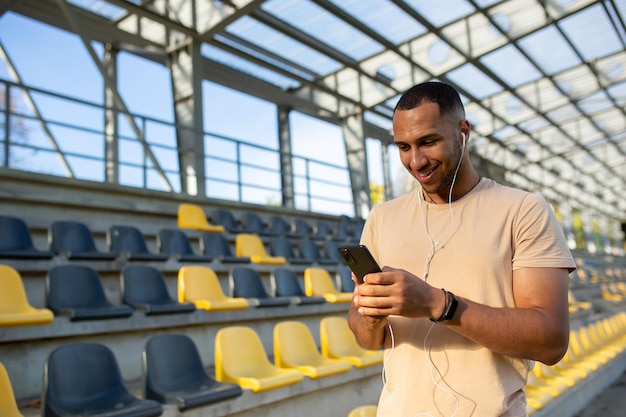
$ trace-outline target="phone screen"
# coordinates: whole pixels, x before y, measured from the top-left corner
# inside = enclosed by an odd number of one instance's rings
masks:
[[[363,277],[369,273],[382,272],[376,261],[371,254],[367,247],[363,245],[353,245],[355,246],[340,247],[338,250],[347,264],[355,275],[359,283],[363,283]]]

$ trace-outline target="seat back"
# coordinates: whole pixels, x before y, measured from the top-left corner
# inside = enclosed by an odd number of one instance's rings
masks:
[[[338,272],[339,272],[340,281],[341,285],[341,292],[354,292],[355,284],[352,278],[352,272],[349,266],[345,266],[340,267]]]
[[[354,335],[350,329],[347,320],[342,317],[335,316],[323,318],[320,322],[320,340],[321,350],[323,355],[329,357],[356,356],[363,356],[366,352],[363,348],[359,346]]]
[[[314,235],[316,238],[321,239],[327,239],[332,237],[334,232],[327,220],[321,219],[319,219],[316,224],[316,231]]]
[[[179,302],[194,302],[203,300],[216,301],[221,301],[227,299],[219,283],[218,277],[213,270],[207,267],[197,265],[185,265],[179,269],[178,276],[178,298]]]
[[[245,257],[267,257],[268,255],[266,251],[262,241],[256,234],[241,233],[236,236],[236,256]]]
[[[0,216],[0,250],[31,250],[35,249],[32,240],[28,227],[22,219],[6,216]]]
[[[141,232],[137,228],[132,226],[115,225],[110,227],[109,234],[109,248],[111,252],[116,253],[126,252],[135,254],[142,253],[149,253],[145,240]]]
[[[209,226],[208,221],[203,209],[199,206],[194,204],[186,203],[182,203],[178,205],[177,220],[178,227],[184,228],[197,229],[201,229],[205,227]]]
[[[9,265],[0,265],[0,314],[17,313],[26,313],[31,311],[32,307],[29,302],[23,285],[22,279],[18,271]]]
[[[2,363],[0,363],[0,416],[5,417],[24,417],[19,411],[14,394],[13,388],[6,369]]]
[[[259,215],[253,212],[246,212],[243,216],[243,223],[245,227],[249,232],[259,234],[268,232],[267,227]]]
[[[190,255],[195,254],[187,237],[183,231],[176,229],[161,229],[159,232],[159,252],[165,254],[179,254]]]
[[[285,268],[278,268],[274,270],[274,280],[277,296],[286,297],[304,297],[306,295],[298,280],[297,276],[293,270]]]
[[[112,352],[105,345],[90,343],[76,343],[59,347],[52,351],[47,360],[44,371],[44,390],[45,413],[48,409],[57,410],[51,415],[60,415],[60,411],[70,414],[83,414],[87,410],[111,408],[123,398],[130,395],[123,384],[118,364]]]
[[[58,311],[67,308],[95,308],[108,307],[112,305],[107,299],[98,273],[90,267],[82,265],[75,265],[64,264],[53,266],[48,272],[46,285],[48,306],[54,311]]]
[[[215,367],[216,377],[218,381],[227,381],[234,377],[264,377],[273,373],[274,367],[269,360],[265,349],[258,335],[252,328],[245,326],[231,326],[220,329],[217,333],[215,340]]]
[[[202,250],[204,255],[207,255],[213,257],[225,256],[226,257],[233,257],[232,251],[228,242],[225,237],[221,234],[213,233],[203,233],[201,236]]]
[[[123,303],[135,306],[143,304],[161,304],[174,302],[167,289],[164,277],[160,271],[153,267],[141,265],[129,265],[123,269],[121,279],[121,287],[123,298]]]
[[[314,260],[318,260],[322,257],[316,242],[309,238],[304,238],[299,240],[299,244],[300,252],[304,258],[308,258]]]
[[[90,230],[85,224],[74,221],[56,221],[51,224],[49,231],[50,250],[57,253],[66,252],[96,252],[97,250]]]
[[[308,267],[304,273],[305,293],[310,296],[319,296],[325,294],[335,294],[339,292],[336,288],[328,271],[324,269],[315,267]]]
[[[311,225],[304,219],[298,217],[295,221],[295,233],[300,235],[309,237],[313,235],[313,229]]]
[[[182,390],[194,387],[197,389],[211,381],[206,373],[195,343],[188,336],[181,334],[163,334],[151,337],[146,344],[143,354],[143,362],[146,379],[146,390],[149,391],[151,387],[166,391]]]
[[[213,212],[213,216],[216,220],[215,221],[221,225],[227,230],[232,232],[239,229],[239,227],[236,220],[232,213],[228,210],[224,209],[218,209]]]
[[[270,239],[270,251],[273,256],[281,256],[287,258],[287,259],[296,257],[292,246],[290,241],[284,236],[275,236]]]
[[[274,350],[274,358],[275,364],[279,367],[291,367],[305,365],[309,365],[314,366],[320,362],[322,357],[316,346],[315,342],[311,333],[307,326],[303,323],[298,321],[284,321],[275,325],[273,334]]]
[[[256,298],[261,299],[270,297],[263,284],[261,278],[256,270],[244,267],[237,267],[232,270],[233,286],[233,294],[235,297],[250,298]]]
[[[292,233],[292,227],[283,217],[278,215],[274,215],[271,219],[271,224],[270,229],[273,234],[280,235],[284,235]]]

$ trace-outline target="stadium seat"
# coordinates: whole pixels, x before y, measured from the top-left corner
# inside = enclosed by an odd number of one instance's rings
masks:
[[[308,267],[304,273],[304,281],[305,293],[309,296],[323,296],[327,301],[332,303],[345,302],[352,302],[352,292],[342,292],[338,291],[328,271],[324,269],[315,267]]]
[[[277,236],[271,238],[269,243],[270,247],[270,253],[274,256],[278,256],[282,257],[286,259],[287,263],[291,264],[296,265],[302,264],[309,265],[313,263],[313,259],[297,256],[293,249],[292,244],[288,238],[284,236]]]
[[[234,256],[232,252],[229,244],[224,235],[213,233],[202,233],[200,242],[202,253],[207,256],[209,256],[223,263],[250,263],[251,261],[249,257],[242,257]]]
[[[159,253],[173,256],[178,262],[205,262],[207,263],[212,261],[212,257],[204,255],[199,255],[194,252],[187,236],[182,230],[176,229],[161,229],[158,234],[159,240],[158,238]]]
[[[0,258],[29,259],[51,259],[54,255],[53,251],[44,250],[40,250],[34,247],[29,229],[25,222],[20,218],[5,216],[0,216]]]
[[[262,236],[273,236],[274,234],[268,227],[268,226],[258,214],[253,212],[246,212],[243,214],[242,221],[244,227],[249,233],[253,233]]]
[[[5,417],[24,417],[20,412],[15,397],[11,381],[4,365],[0,361],[0,416]]]
[[[331,258],[321,253],[319,248],[316,242],[309,238],[303,238],[299,240],[299,244],[300,252],[302,256],[309,259],[313,259],[317,264],[324,265],[336,265],[341,262],[339,257]]]
[[[143,363],[145,379],[144,398],[157,401],[163,404],[174,405],[181,411],[200,406],[225,400],[239,396],[243,392],[240,386],[234,383],[220,382],[208,375],[203,365],[195,343],[188,336],[180,334],[164,334],[151,337],[146,344],[143,354]]]
[[[377,406],[375,405],[366,405],[364,406],[360,406],[355,408],[350,411],[347,417],[376,417],[377,410]]]
[[[96,248],[95,243],[90,230],[85,224],[77,221],[55,221],[50,225],[49,232],[50,250],[55,253],[64,255],[71,260],[113,260],[117,256],[113,253],[100,251]]]
[[[326,299],[320,296],[312,297],[307,296],[302,288],[294,271],[287,268],[276,268],[273,273],[274,284],[277,297],[289,297],[293,304],[300,304],[298,305],[325,303]]]
[[[141,399],[131,394],[124,385],[117,361],[110,349],[104,345],[92,343],[73,343],[56,348],[50,354],[46,362],[44,370],[44,379],[42,413],[43,417],[85,416],[98,417],[147,417],[160,415],[163,411],[162,405],[154,401]]]
[[[109,232],[109,250],[116,255],[121,256],[130,261],[164,261],[168,259],[168,255],[152,253],[148,250],[144,237],[140,230],[133,226],[115,225],[110,227]]]
[[[291,300],[287,297],[273,297],[267,292],[257,271],[253,269],[245,267],[235,267],[232,271],[233,296],[247,299],[251,305],[259,307],[276,307],[291,305]]]
[[[312,238],[316,240],[325,240],[334,238],[334,234],[333,230],[327,220],[323,219],[318,219],[316,223],[315,231],[311,235]]]
[[[240,225],[236,219],[231,211],[226,209],[218,209],[213,211],[212,216],[216,223],[220,224],[228,232],[232,234],[245,233],[251,233],[251,230],[244,226]]]
[[[295,234],[307,238],[313,238],[313,228],[309,223],[309,222],[302,218],[296,218],[294,222],[295,230]]]
[[[208,267],[191,265],[180,267],[178,274],[178,298],[179,302],[191,302],[195,304],[196,308],[209,311],[230,310],[246,309],[249,305],[248,301],[243,298],[236,298],[228,297],[224,294],[217,277],[214,271]]]
[[[203,209],[199,205],[188,203],[180,203],[178,207],[177,218],[177,223],[179,228],[185,228],[205,232],[216,233],[220,233],[224,232],[224,227],[220,225],[216,225],[210,224]]]
[[[326,357],[346,360],[358,368],[375,365],[379,364],[383,362],[383,350],[367,350],[359,346],[354,335],[350,329],[347,320],[342,317],[326,317],[320,321],[320,342],[322,355]]]
[[[340,264],[344,265],[345,261],[339,251],[339,247],[343,245],[338,242],[333,240],[329,240],[324,243],[324,247],[325,259],[331,260],[336,264]]]
[[[116,318],[132,316],[133,310],[129,305],[114,305],[107,299],[98,273],[92,268],[88,266],[64,264],[52,267],[46,276],[47,305],[57,316],[68,316],[72,321]]]
[[[133,307],[135,309],[144,311],[146,315],[181,313],[189,313],[195,311],[195,304],[187,302],[178,302],[170,296],[162,273],[157,269],[151,266],[135,265],[131,265],[124,268],[121,275],[121,282],[122,302]]]
[[[338,271],[341,287],[340,285],[341,292],[354,292],[355,284],[352,278],[352,272],[349,266],[345,266],[340,267]]]
[[[295,232],[291,224],[280,215],[275,215],[271,217],[270,230],[273,235],[280,235],[284,236],[288,238],[301,238],[305,236]]]
[[[286,263],[286,258],[279,256],[271,256],[267,254],[264,245],[259,236],[253,234],[241,233],[236,236],[235,244],[236,248],[236,256],[243,257],[249,257],[253,263],[277,265],[281,265]]]
[[[22,279],[18,271],[7,265],[0,265],[0,327],[5,327],[46,324],[50,323],[54,318],[53,312],[44,308],[34,308],[29,303]]]
[[[215,340],[215,361],[216,379],[221,382],[235,382],[243,388],[258,392],[269,390],[297,383],[303,379],[303,375],[296,370],[279,368],[271,363],[268,358],[264,347],[258,335],[252,328],[245,326],[229,326],[221,329],[217,332]]]
[[[273,336],[275,365],[281,368],[292,368],[313,379],[337,374],[350,370],[353,366],[348,362],[340,359],[330,358],[321,355],[317,348],[313,337],[309,329],[304,323],[297,321],[284,321],[275,325]]]

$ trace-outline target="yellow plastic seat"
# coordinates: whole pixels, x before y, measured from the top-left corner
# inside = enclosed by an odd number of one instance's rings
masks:
[[[54,315],[51,310],[43,308],[35,308],[30,305],[23,284],[20,274],[13,268],[7,265],[0,265],[0,327],[6,327],[32,325],[47,324],[53,321]]]
[[[241,233],[236,236],[235,242],[236,252],[236,256],[241,257],[249,257],[253,263],[264,264],[281,265],[286,263],[286,258],[279,256],[271,256],[266,251],[263,243],[258,235],[247,233]]]
[[[332,303],[351,302],[352,300],[353,293],[349,292],[342,292],[338,291],[329,273],[325,269],[314,267],[310,267],[305,270],[304,275],[305,293],[309,296],[323,296],[327,301]]]
[[[213,270],[207,267],[196,265],[188,265],[180,268],[178,274],[178,298],[179,302],[193,302],[198,309],[203,309],[208,311],[231,310],[246,309],[249,305],[248,301],[244,298],[232,297],[227,297],[223,292],[217,276]]]
[[[220,233],[224,232],[224,227],[220,225],[214,225],[209,223],[203,209],[198,205],[187,203],[181,203],[178,207],[178,214],[177,219],[179,228],[186,228],[205,232]]]
[[[0,416],[5,417],[24,417],[19,411],[14,395],[12,385],[5,367],[1,362],[0,365]]]
[[[321,320],[320,325],[320,339],[322,355],[326,357],[346,360],[358,368],[379,364],[383,362],[383,350],[368,350],[359,346],[354,335],[350,329],[347,320],[342,317],[328,317]]]
[[[345,372],[351,369],[352,365],[348,362],[343,360],[324,357],[318,350],[315,344],[312,334],[308,328],[304,323],[297,321],[285,321],[275,325],[273,337],[274,343],[274,355],[276,365],[281,368],[292,368],[313,379]]]
[[[360,406],[353,409],[349,412],[348,417],[376,417],[377,410],[377,406],[373,405],[366,405],[364,406]]]
[[[250,389],[254,392],[259,392],[277,388],[300,382],[304,378],[303,374],[293,369],[280,368],[270,363],[265,350],[258,335],[252,328],[245,326],[233,326],[220,329],[216,334],[215,343],[215,365],[216,379],[221,382],[234,382],[246,389]]]

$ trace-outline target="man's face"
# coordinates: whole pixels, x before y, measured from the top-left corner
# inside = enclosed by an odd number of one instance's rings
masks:
[[[454,174],[462,154],[460,138],[459,122],[451,116],[442,117],[439,112],[439,106],[435,103],[424,103],[413,109],[396,111],[393,120],[394,139],[399,150],[400,158],[403,165],[422,186],[423,190],[438,202],[447,201],[450,186],[453,180]],[[435,194],[442,198],[437,199]]]

